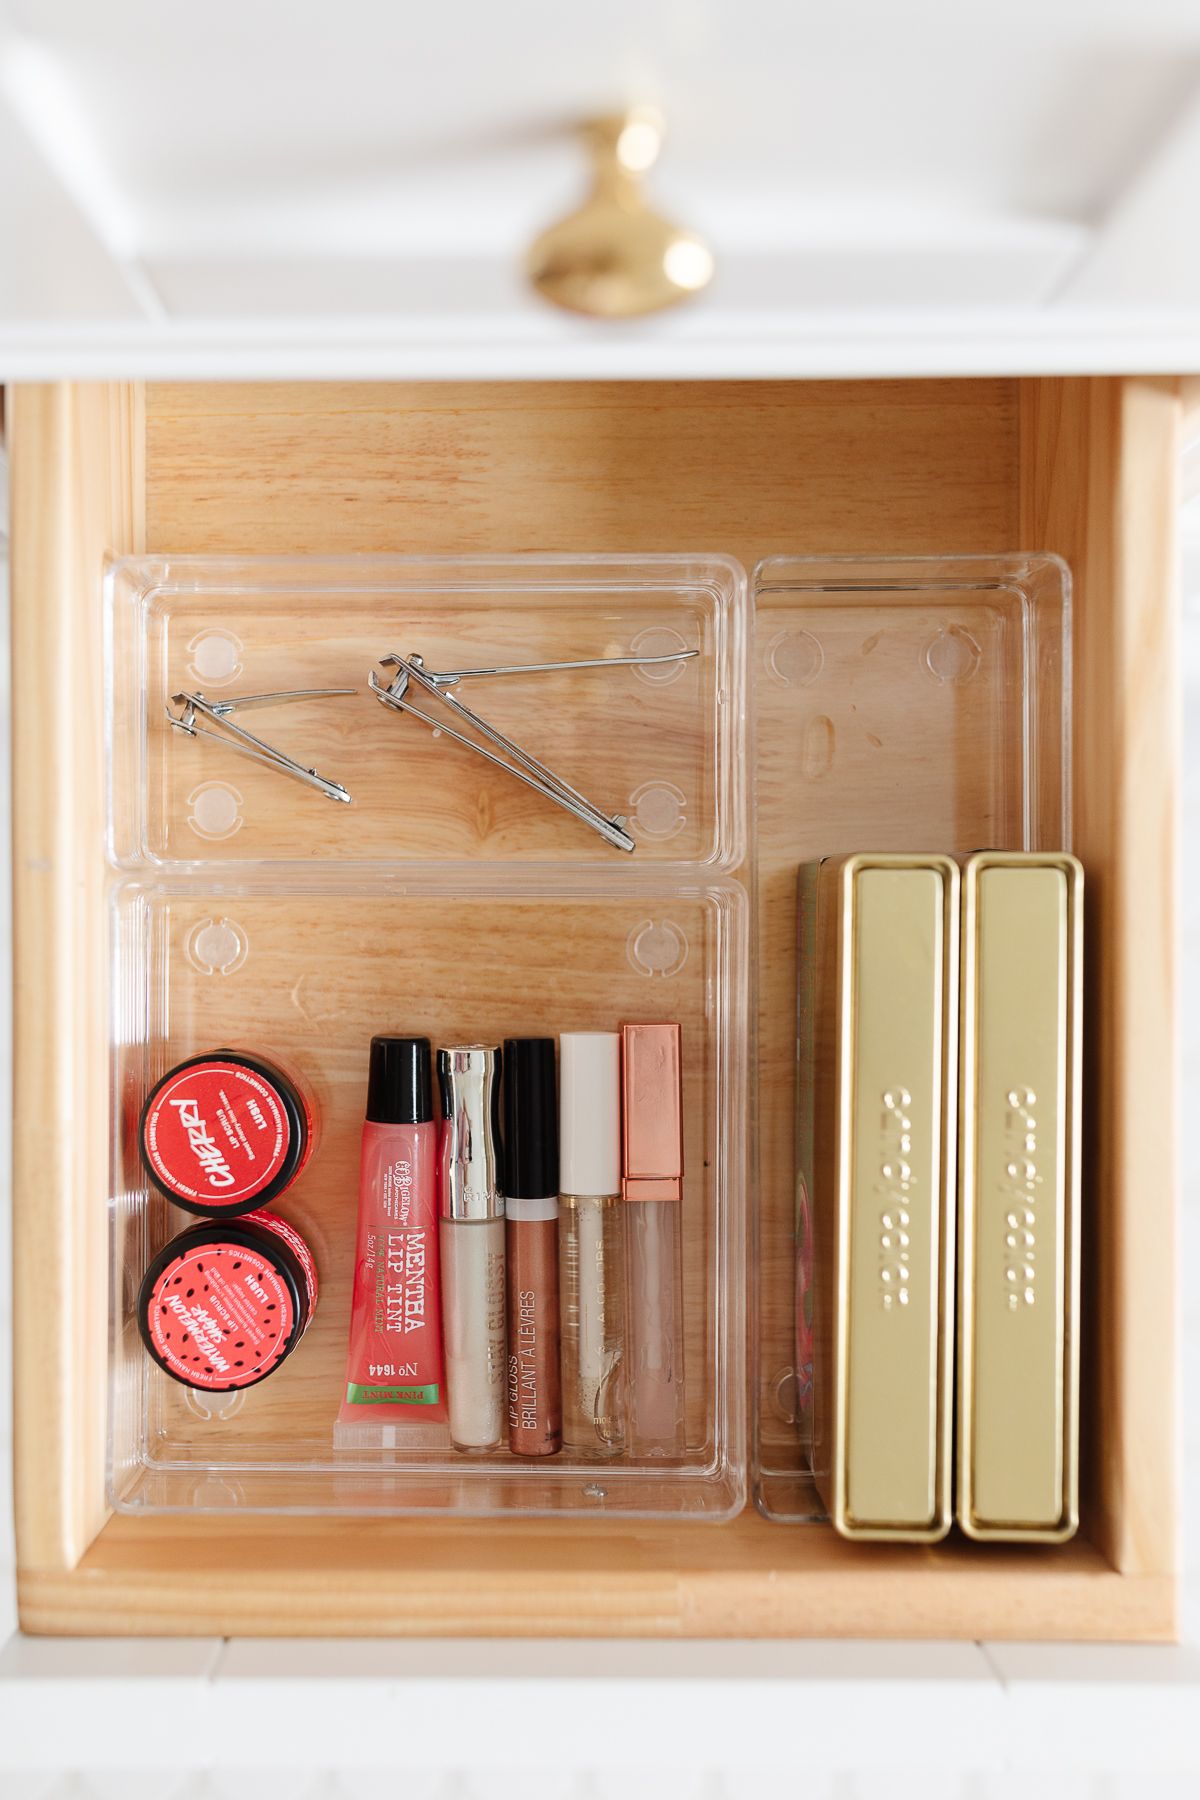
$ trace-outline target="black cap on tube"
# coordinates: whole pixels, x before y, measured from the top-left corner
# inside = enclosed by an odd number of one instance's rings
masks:
[[[417,1124],[433,1121],[432,1045],[427,1037],[374,1036],[371,1041],[366,1119],[371,1122],[390,1124]]]
[[[544,1198],[558,1194],[558,1125],[555,1074],[555,1046],[552,1038],[505,1039],[502,1062],[504,1102],[505,1194],[515,1198]]]

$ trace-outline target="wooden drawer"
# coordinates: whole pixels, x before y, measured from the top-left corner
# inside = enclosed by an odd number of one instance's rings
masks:
[[[1175,1627],[1175,1202],[1173,1156],[1174,503],[1179,399],[1169,380],[1014,382],[16,388],[12,394],[16,937],[15,1315],[18,1574],[22,1625],[35,1633],[858,1635],[1163,1639]],[[104,1462],[107,1131],[99,573],[106,552],[640,552],[699,547],[730,552],[748,565],[771,553],[1060,552],[1075,571],[1074,844],[1088,872],[1083,1533],[1067,1548],[1027,1550],[950,1543],[922,1551],[845,1544],[825,1526],[773,1526],[751,1512],[723,1525],[106,1516]]]

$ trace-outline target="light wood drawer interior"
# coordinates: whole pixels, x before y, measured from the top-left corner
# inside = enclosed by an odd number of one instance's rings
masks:
[[[673,1634],[841,1634],[1162,1638],[1175,1627],[1174,1186],[1171,1127],[1174,708],[1172,520],[1179,399],[1171,381],[990,381],[936,383],[172,386],[22,388],[11,394],[16,822],[16,1423],[19,1590],[23,1626],[39,1632]],[[962,554],[1022,549],[1059,552],[1074,569],[1074,845],[1088,872],[1083,1533],[1069,1547],[1034,1551],[948,1544],[926,1551],[845,1544],[825,1526],[774,1526],[749,1511],[725,1525],[105,1516],[104,1493],[107,1136],[104,863],[101,823],[100,570],[105,553],[443,553],[723,551],[750,565],[768,554]]]

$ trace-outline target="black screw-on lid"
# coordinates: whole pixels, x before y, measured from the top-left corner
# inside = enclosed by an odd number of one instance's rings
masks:
[[[433,1121],[433,1100],[432,1053],[430,1039],[422,1037],[381,1036],[374,1036],[371,1041],[366,1119],[371,1122],[391,1124],[415,1124]]]
[[[504,1100],[505,1194],[515,1198],[545,1198],[558,1193],[558,1125],[555,1074],[555,1046],[552,1038],[505,1039],[502,1064]]]

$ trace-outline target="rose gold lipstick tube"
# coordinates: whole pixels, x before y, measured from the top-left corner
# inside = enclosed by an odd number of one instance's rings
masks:
[[[627,1269],[626,1371],[630,1450],[634,1456],[674,1457],[687,1447],[684,1403],[681,1203],[683,1184],[681,1029],[676,1023],[626,1025],[622,1028],[623,1118],[623,1196],[626,1225]]]

